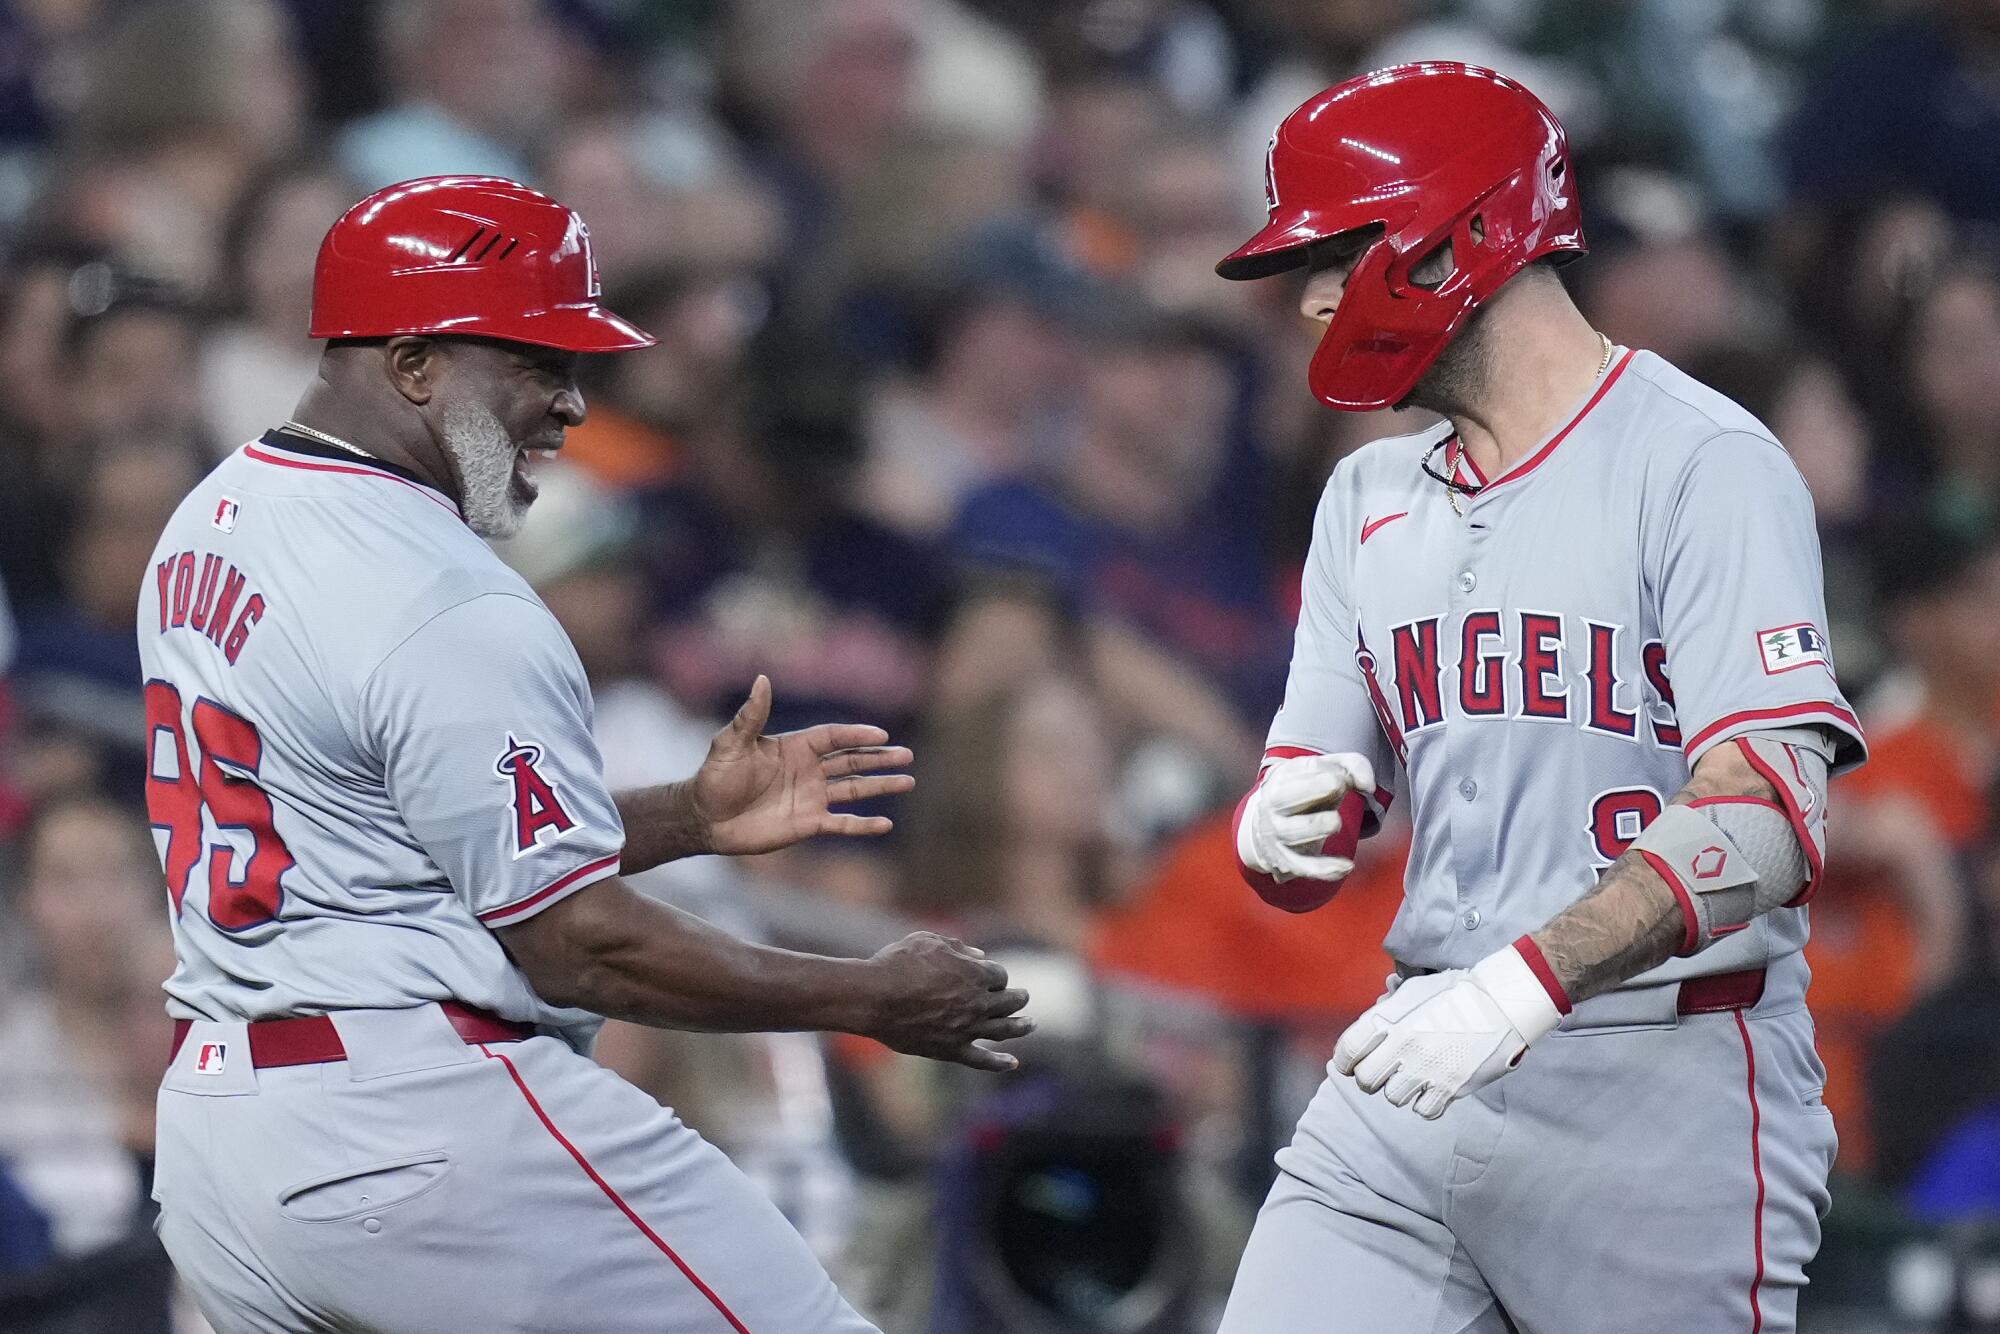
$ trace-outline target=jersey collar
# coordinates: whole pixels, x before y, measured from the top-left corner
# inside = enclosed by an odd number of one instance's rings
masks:
[[[1636,353],[1628,348],[1619,356],[1572,417],[1543,444],[1505,473],[1489,482],[1484,482],[1471,500],[1475,504],[1498,488],[1526,476],[1544,463],[1567,437],[1603,399],[1623,375]]]
[[[245,447],[248,456],[261,463],[303,471],[377,477],[407,486],[447,509],[456,517],[462,517],[458,506],[452,499],[408,469],[381,459],[360,457],[280,427],[269,430],[257,441]]]

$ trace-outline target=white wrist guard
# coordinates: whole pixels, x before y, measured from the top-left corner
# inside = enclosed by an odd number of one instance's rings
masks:
[[[1683,909],[1687,927],[1679,954],[1694,954],[1719,937],[1744,928],[1754,918],[1779,907],[1799,904],[1816,888],[1823,852],[1826,761],[1815,736],[1795,742],[1792,734],[1752,735],[1733,739],[1755,770],[1777,789],[1778,801],[1748,796],[1703,797],[1683,806],[1668,806],[1631,845],[1671,887]]]
[[[1540,949],[1525,937],[1519,942],[1482,959],[1469,970],[1469,978],[1486,992],[1524,1042],[1530,1044],[1557,1028],[1569,1006],[1559,987],[1552,974],[1545,979],[1535,969],[1541,958]],[[1531,963],[1526,950],[1532,950],[1535,963]]]

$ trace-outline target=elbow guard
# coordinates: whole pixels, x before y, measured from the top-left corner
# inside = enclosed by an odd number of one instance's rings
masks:
[[[1751,765],[1777,791],[1778,800],[1747,796],[1703,797],[1683,806],[1669,806],[1631,845],[1668,883],[1679,901],[1687,924],[1680,955],[1692,954],[1775,908],[1802,904],[1816,888],[1823,859],[1825,791],[1828,763],[1815,732],[1736,737],[1735,741]]]

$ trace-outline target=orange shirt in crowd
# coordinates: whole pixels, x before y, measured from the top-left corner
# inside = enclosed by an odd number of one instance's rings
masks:
[[[1125,904],[1103,914],[1091,953],[1099,970],[1205,996],[1229,1012],[1255,1018],[1310,1018],[1355,1016],[1374,1002],[1392,965],[1381,943],[1400,903],[1408,840],[1406,834],[1383,835],[1364,843],[1357,867],[1331,903],[1313,912],[1296,916],[1265,904],[1242,879],[1237,868],[1230,810],[1222,810],[1191,827],[1170,846],[1155,873]]]
[[[608,407],[592,405],[583,425],[566,432],[562,458],[588,472],[598,481],[618,492],[641,489],[666,483],[674,476],[680,459],[677,442],[634,418]]]
[[[1884,874],[1846,867],[1836,858],[1810,908],[1811,933],[1805,952],[1813,973],[1810,994],[1819,1053],[1827,1068],[1826,1104],[1834,1113],[1841,1137],[1840,1166],[1844,1172],[1865,1173],[1873,1162],[1873,1136],[1865,1095],[1866,1061],[1874,1040],[1916,1001],[1917,941],[1897,885]],[[1921,802],[1954,851],[1965,853],[1984,835],[1989,821],[1987,786],[1981,754],[1989,738],[1970,746],[1959,730],[1917,710],[1884,723],[1869,720],[1869,762],[1835,781],[1833,820],[1839,820],[1841,804],[1895,795]]]
[[[1987,766],[1980,757],[1992,745],[1993,737],[1978,738],[1972,745],[1959,729],[1920,712],[1885,727],[1870,724],[1868,763],[1839,780],[1839,793],[1859,796],[1906,795],[1923,803],[1954,849],[1962,852],[1972,847],[1986,831],[1989,815]]]
[[[1873,1138],[1865,1087],[1867,1057],[1876,1037],[1915,1001],[1915,940],[1895,887],[1878,876],[1842,871],[1834,864],[1809,908],[1811,933],[1805,953],[1812,972],[1809,1000],[1815,1023],[1815,1044],[1828,1073],[1824,1101],[1834,1114],[1840,1139],[1839,1168],[1846,1174],[1866,1174],[1873,1161]]]

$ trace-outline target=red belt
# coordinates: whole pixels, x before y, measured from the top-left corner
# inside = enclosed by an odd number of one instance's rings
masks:
[[[1680,982],[1676,1008],[1678,1014],[1683,1015],[1723,1012],[1754,1006],[1762,997],[1766,981],[1766,968],[1759,968],[1697,977]],[[1408,968],[1398,965],[1398,971],[1405,976],[1422,976],[1439,970]]]
[[[1688,979],[1680,984],[1677,1002],[1677,1012],[1682,1015],[1720,1012],[1753,1007],[1761,998],[1765,989],[1766,971],[1763,967],[1749,970],[1709,975]]]
[[[321,1015],[251,1022],[246,1027],[252,1067],[271,1068],[346,1060],[346,1051],[332,1018]],[[534,1026],[503,1019],[483,1010],[446,1000],[439,1005],[451,1026],[468,1045],[522,1040],[537,1035]],[[169,1062],[177,1056],[192,1026],[189,1020],[176,1021]]]

